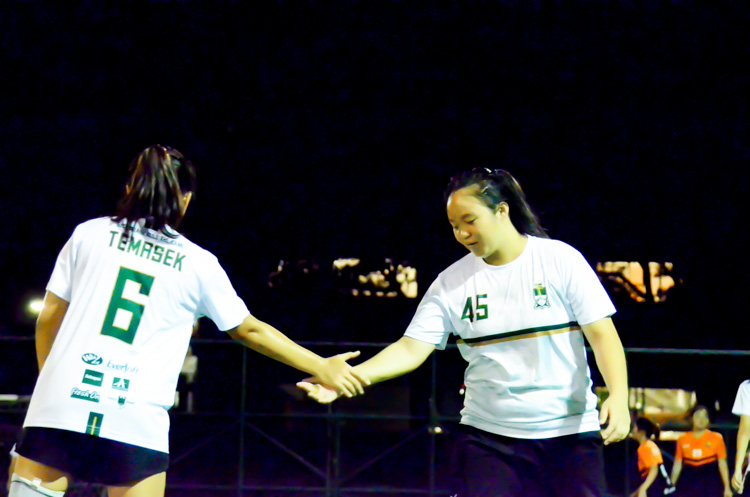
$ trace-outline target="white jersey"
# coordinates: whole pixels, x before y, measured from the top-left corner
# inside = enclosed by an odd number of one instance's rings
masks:
[[[237,295],[216,257],[174,231],[175,238],[135,225],[129,236],[110,218],[98,218],[79,225],[59,255],[46,290],[70,303],[52,348],[38,379],[24,423],[24,427],[46,427],[85,433],[168,453],[169,409],[174,401],[174,393],[195,322],[201,316],[208,316],[223,331],[237,327],[249,314],[247,307]]]
[[[517,438],[547,438],[599,430],[597,399],[593,392],[581,326],[612,315],[616,310],[594,271],[576,249],[560,241],[529,236],[524,252],[507,265],[493,266],[472,254],[468,254],[441,273],[428,290],[406,332],[406,336],[444,348],[451,333],[458,335],[457,346],[468,364],[464,380],[466,391],[460,422],[492,433]]]
[[[745,380],[740,386],[738,390],[736,398],[732,411],[733,414],[738,415],[750,415],[750,380]]]

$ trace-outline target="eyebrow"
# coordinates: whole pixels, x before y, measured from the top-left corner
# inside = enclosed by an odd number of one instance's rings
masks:
[[[476,215],[471,213],[468,213],[461,216],[461,220],[465,220],[470,217],[476,217]],[[448,217],[448,219],[449,223],[453,223],[454,221],[452,218]]]

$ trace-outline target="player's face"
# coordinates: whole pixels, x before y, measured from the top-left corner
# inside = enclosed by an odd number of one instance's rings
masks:
[[[703,409],[696,411],[693,415],[692,419],[693,423],[693,428],[699,430],[707,429],[709,425],[709,420],[708,413]]]
[[[466,187],[451,194],[447,204],[448,219],[452,227],[456,240],[478,257],[486,258],[497,252],[500,246],[500,226],[501,220],[500,215],[489,208],[475,195],[476,187]]]

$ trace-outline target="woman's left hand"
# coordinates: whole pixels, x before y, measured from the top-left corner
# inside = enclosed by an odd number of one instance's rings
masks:
[[[602,404],[600,412],[600,424],[605,425],[606,422],[606,427],[600,431],[605,445],[620,441],[627,437],[630,431],[631,416],[628,406],[627,399],[621,400],[616,400],[609,396]]]

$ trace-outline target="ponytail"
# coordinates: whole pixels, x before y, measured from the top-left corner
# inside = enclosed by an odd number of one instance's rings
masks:
[[[486,168],[475,168],[471,170],[460,172],[451,178],[444,194],[444,204],[447,204],[449,197],[457,190],[472,186],[478,186],[476,196],[489,208],[494,211],[498,210],[500,204],[504,202],[508,204],[511,222],[519,233],[545,238],[549,238],[535,213],[527,201],[524,193],[519,183],[510,173],[502,169],[491,170]]]
[[[124,193],[119,202],[114,220],[118,222],[125,220],[127,224],[144,218],[146,227],[169,234],[164,228],[168,226],[176,230],[182,221],[183,215],[181,202],[183,195],[196,190],[195,168],[191,162],[175,149],[155,144],[142,151],[130,164],[128,171],[130,176]]]
[[[638,430],[646,433],[647,439],[658,439],[661,431],[660,426],[647,418],[643,417],[637,418],[635,423]]]

